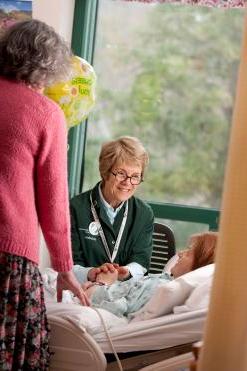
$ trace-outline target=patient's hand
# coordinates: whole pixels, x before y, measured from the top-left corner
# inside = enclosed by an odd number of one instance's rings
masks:
[[[96,278],[95,282],[88,281],[83,284],[82,283],[82,288],[86,293],[89,298],[91,298],[92,295],[97,287],[97,283],[101,283],[106,285],[110,285],[115,282],[118,278],[118,271],[117,269],[113,269],[115,270],[111,272],[110,271],[104,272],[101,271],[96,277]]]
[[[101,266],[90,269],[88,273],[88,280],[94,282],[102,282],[108,285],[112,284],[113,283],[117,280],[123,281],[124,280],[129,278],[130,277],[130,273],[128,267],[124,266],[119,266],[118,264],[114,263],[105,263],[101,265]]]
[[[130,277],[130,273],[128,267],[123,266],[119,266],[121,267],[118,267],[118,280],[122,281]]]
[[[118,264],[112,263],[105,263],[98,267],[95,267],[89,270],[88,275],[88,280],[94,282],[97,280],[97,277],[100,273],[115,272],[115,271],[118,267]]]
[[[114,271],[113,268],[111,271],[109,270],[105,272],[101,271],[96,277],[96,282],[101,282],[107,285],[111,285],[113,283],[117,280],[122,281],[128,278],[129,278],[130,275],[128,267],[123,266],[119,266],[118,264],[113,263],[114,267]]]
[[[96,282],[100,282],[106,284],[106,285],[110,285],[115,282],[118,278],[118,271],[116,268],[113,272],[107,271],[109,272],[102,272],[98,274],[96,278]]]

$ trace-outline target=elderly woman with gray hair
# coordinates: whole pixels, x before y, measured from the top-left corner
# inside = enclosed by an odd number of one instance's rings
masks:
[[[152,249],[153,213],[150,207],[134,195],[144,178],[145,169],[148,163],[148,155],[141,142],[137,138],[125,136],[103,144],[99,158],[99,168],[101,180],[94,188],[75,197],[71,201],[72,246],[74,261],[76,265],[73,270],[80,281],[96,281],[97,275],[103,272],[118,270],[118,280],[125,280],[130,278],[139,279],[148,271]]]
[[[58,272],[58,295],[60,299],[62,288],[70,289],[80,300],[82,304],[89,304],[88,300],[71,269],[73,265],[71,248],[67,180],[67,134],[64,116],[59,107],[42,94],[44,87],[66,77],[71,68],[71,52],[64,42],[54,30],[44,23],[37,20],[30,20],[12,25],[0,39],[0,156],[1,160],[0,175],[0,370],[48,370],[49,362],[49,327],[47,322],[42,279],[38,268],[39,246],[39,225],[40,225],[47,243],[51,258],[52,267]]]

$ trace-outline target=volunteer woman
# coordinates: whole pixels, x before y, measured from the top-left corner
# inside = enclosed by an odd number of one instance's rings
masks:
[[[99,169],[102,180],[93,189],[74,197],[71,201],[72,244],[74,263],[84,267],[84,281],[95,281],[97,276],[101,272],[112,271],[116,266],[119,271],[119,279],[123,280],[133,277],[137,279],[143,276],[148,270],[152,249],[153,213],[148,205],[133,195],[144,178],[144,172],[148,162],[148,155],[142,144],[136,137],[120,137],[119,139],[105,143],[102,147],[99,159]],[[76,265],[73,272],[77,273]]]

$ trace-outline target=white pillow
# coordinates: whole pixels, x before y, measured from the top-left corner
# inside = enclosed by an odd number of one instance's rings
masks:
[[[98,311],[102,316],[107,329],[111,329],[115,327],[125,326],[129,321],[125,318],[120,318],[111,313],[106,310],[102,309],[98,309],[96,310],[90,307],[85,307],[78,304],[58,303],[46,303],[48,319],[49,321],[49,315],[54,315],[69,321],[75,324],[83,330],[85,330],[92,335],[96,334],[100,332],[104,331],[101,318],[97,312]]]
[[[165,266],[163,270],[164,273],[168,273],[169,275],[171,273],[171,269],[177,262],[179,258],[178,254],[175,254],[174,256],[169,259]]]
[[[191,285],[194,288],[203,283],[209,278],[212,278],[214,273],[215,265],[216,264],[210,264],[203,267],[199,268],[195,270],[185,274],[177,278],[176,280],[179,280],[184,281]]]
[[[188,298],[185,302],[184,305],[179,306],[175,306],[173,311],[175,314],[180,313],[188,312],[203,309],[207,309],[209,304],[211,288],[212,284],[212,277],[211,277],[207,279],[207,281],[201,284],[194,289]]]
[[[209,278],[213,276],[214,270],[214,264],[206,266],[190,272],[173,280],[163,284],[158,287],[155,291],[151,299],[140,310],[136,312],[131,315],[132,321],[137,321],[150,319],[158,317],[172,312],[174,306],[178,306],[183,304],[195,287],[205,282]]]

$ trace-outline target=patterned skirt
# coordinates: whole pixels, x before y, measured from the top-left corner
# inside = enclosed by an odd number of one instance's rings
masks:
[[[39,371],[48,370],[50,356],[48,344],[49,336],[49,326],[47,321],[42,278],[36,264],[22,257],[17,256],[0,252],[0,370],[5,371],[34,370]]]

